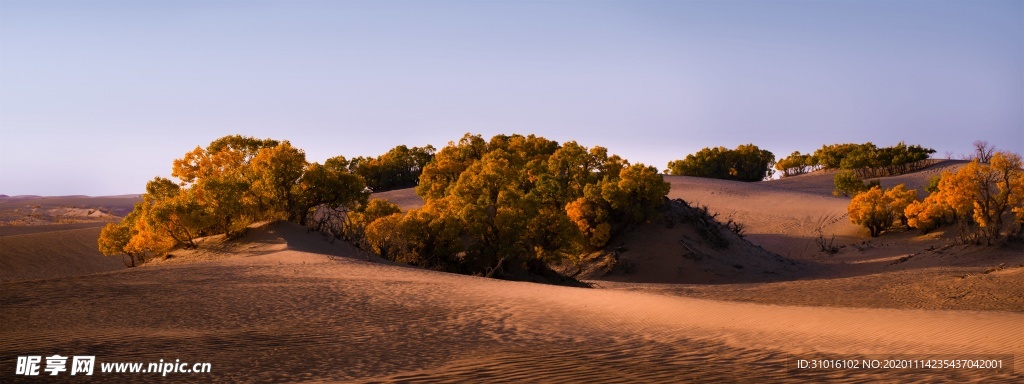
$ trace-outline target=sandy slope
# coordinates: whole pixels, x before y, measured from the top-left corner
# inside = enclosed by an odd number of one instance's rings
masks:
[[[966,371],[797,370],[796,359],[848,354],[863,355],[930,354],[1018,354],[1024,353],[1024,313],[802,307],[720,302],[639,292],[561,287],[460,276],[365,261],[365,256],[343,244],[327,245],[319,235],[285,224],[254,231],[249,241],[217,244],[219,252],[178,252],[168,261],[130,270],[80,277],[3,284],[0,299],[0,381],[8,381],[17,354],[95,354],[100,362],[172,359],[213,363],[213,373],[203,381],[311,381],[538,382],[818,381],[1023,380],[1024,374]],[[159,375],[100,374],[96,380],[151,381]],[[195,376],[171,376],[181,381]]]
[[[62,196],[50,197],[28,196],[0,197],[0,281],[12,281],[72,276],[117,270],[126,268],[119,257],[104,257],[96,248],[101,227],[108,221],[119,219],[113,215],[126,215],[134,206],[140,195],[123,195],[100,197],[76,196]]]
[[[867,230],[850,222],[847,212],[850,198],[832,196],[834,171],[820,171],[766,182],[748,183],[680,176],[666,176],[665,180],[673,184],[669,198],[681,198],[696,204],[707,205],[723,218],[732,217],[747,226],[751,241],[779,254],[798,259],[814,258],[819,252],[814,241],[818,230],[826,237],[836,236],[841,243],[847,244],[867,239]],[[941,162],[914,173],[878,179],[883,187],[891,187],[901,183],[917,191],[920,199],[928,195],[925,189],[930,178],[944,171],[955,171],[966,162],[949,160]]]
[[[849,222],[847,213],[848,199],[832,197],[813,193],[773,187],[772,183],[748,183],[680,176],[665,176],[665,180],[672,184],[669,198],[680,198],[697,205],[706,205],[723,219],[731,217],[747,227],[747,235],[750,240],[773,252],[795,258],[805,258],[817,252],[813,240],[816,229],[821,228],[826,235],[849,236],[858,236],[861,228]]]
[[[405,189],[401,189],[383,192],[375,193],[371,195],[371,198],[382,199],[397,205],[403,210],[408,210],[418,208],[424,205],[424,200],[415,193],[415,188],[407,188]]]
[[[86,228],[62,229],[66,226],[58,226],[56,231],[44,231],[50,226],[18,227],[13,228],[32,228],[42,231],[37,233],[18,234],[0,237],[0,281],[12,281],[50,278],[81,275],[118,270],[126,268],[119,257],[105,257],[98,251],[97,242],[101,228],[95,225]]]

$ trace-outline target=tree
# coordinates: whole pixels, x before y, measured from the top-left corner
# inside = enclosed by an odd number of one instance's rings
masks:
[[[369,215],[373,200],[364,211],[352,214],[354,221],[364,223],[367,248],[390,259],[431,268],[490,276],[508,277],[521,272],[539,272],[545,262],[566,259],[573,260],[584,251],[604,246],[611,237],[633,224],[648,221],[662,204],[669,187],[653,167],[631,164],[601,147],[586,148],[572,141],[563,145],[534,135],[497,135],[486,141],[478,135],[467,134],[458,143],[452,142],[440,150],[422,172],[416,192],[425,199],[425,206],[403,213],[382,210],[386,215]]]
[[[508,157],[515,156],[500,149],[496,149],[470,165],[451,189],[452,205],[459,208],[458,214],[466,226],[464,232],[470,240],[467,252],[467,262],[471,263],[474,269],[492,268],[507,261],[514,264],[525,260],[530,247],[521,245],[533,208],[532,201],[526,200],[523,191],[519,189],[521,173],[511,166]]]
[[[172,173],[180,182],[158,177],[147,183],[143,201],[121,222],[105,227],[98,242],[99,249],[107,255],[122,254],[132,258],[127,264],[134,265],[149,255],[165,252],[176,246],[195,247],[197,237],[224,233],[230,238],[240,235],[250,223],[260,220],[288,219],[303,224],[320,209],[355,209],[366,202],[367,195],[362,178],[337,165],[345,162],[343,157],[332,158],[328,166],[306,163],[304,151],[291,146],[290,142],[233,135],[217,139],[204,149],[199,146],[173,162]]]
[[[926,190],[929,193],[935,193],[939,191],[939,185],[941,180],[942,174],[930,177]]]
[[[480,135],[473,135],[466,133],[458,143],[449,142],[447,146],[435,155],[433,162],[423,169],[415,192],[425,199],[439,198],[445,196],[448,187],[456,182],[464,170],[473,162],[480,159],[487,151],[487,144]]]
[[[906,190],[902,183],[891,189],[883,191],[879,186],[875,186],[865,192],[858,194],[852,199],[848,209],[850,220],[855,224],[862,225],[869,229],[871,237],[878,237],[882,231],[891,228],[896,218],[905,223],[904,213],[907,207],[916,200],[916,190]]]
[[[903,226],[908,226],[908,217],[904,214],[908,206],[917,202],[917,194],[916,190],[907,190],[904,184],[899,184],[894,187],[885,191],[885,196],[889,203],[889,207],[893,212],[893,216],[898,219]]]
[[[922,233],[927,233],[937,228],[943,224],[952,222],[954,219],[954,213],[952,209],[944,203],[943,198],[940,193],[933,193],[921,201],[916,201],[909,204],[904,211],[904,216],[908,218],[907,225],[911,228],[921,229]]]
[[[848,211],[850,219],[854,224],[863,225],[869,229],[871,237],[877,237],[883,230],[887,229],[891,226],[893,219],[893,215],[885,198],[884,194],[879,187],[874,187],[866,192],[856,195],[851,202]]]
[[[922,168],[928,164],[926,161],[936,150],[918,145],[908,145],[902,141],[891,147],[879,147],[872,143],[856,144],[852,143],[824,145],[813,153],[808,161],[812,166],[827,169],[840,169],[853,171],[859,178],[879,177],[906,173]],[[786,158],[785,165],[791,165],[795,160]]]
[[[164,232],[178,244],[184,244],[186,248],[196,248],[194,240],[204,234],[214,223],[214,218],[206,208],[196,198],[195,191],[191,189],[184,189],[166,198],[156,200],[151,208],[149,217],[150,225]]]
[[[990,161],[987,165],[976,159],[955,172],[944,172],[938,182],[937,191],[920,203],[908,206],[905,212],[910,224],[926,230],[933,229],[944,223],[954,222],[958,224],[961,241],[991,244],[996,244],[1012,236],[1020,237],[1024,220],[1024,173],[1020,155],[1014,153],[998,151],[992,154]]]
[[[664,182],[656,168],[637,163],[621,170],[617,181],[607,180],[601,184],[601,195],[611,208],[611,212],[616,221],[626,225],[642,223],[655,214],[656,209],[662,205],[664,196],[668,194],[671,185]]]
[[[854,196],[871,188],[870,186],[864,183],[854,172],[847,170],[843,170],[836,173],[834,180],[835,189],[832,194],[835,196],[843,196],[847,197]]]
[[[977,140],[973,142],[974,154],[975,159],[982,163],[989,163],[991,160],[995,152],[995,147],[991,145],[986,141],[981,140]]]
[[[793,176],[803,174],[817,167],[817,159],[809,154],[802,154],[798,151],[794,151],[793,153],[775,163],[775,168],[778,170],[783,172],[783,177]]]
[[[136,223],[142,211],[140,203],[136,203],[135,207],[122,221],[115,223],[107,223],[102,229],[98,241],[99,251],[106,256],[111,256],[124,255],[128,259],[122,259],[126,267],[135,267],[143,261],[144,255],[128,248],[129,243],[138,231],[136,227]]]
[[[259,139],[237,135],[221,137],[210,143],[206,149],[198,147],[173,162],[172,175],[181,181],[180,186],[193,188],[199,203],[209,210],[215,221],[216,231],[234,237],[239,236],[251,222],[261,219],[266,210],[259,206],[260,200],[251,189],[255,176],[252,172],[250,164],[260,151],[281,145],[279,141],[270,139]]]
[[[370,199],[367,203],[346,216],[346,221],[342,237],[345,239],[354,242],[364,241],[365,231],[368,226],[375,221],[381,218],[396,214],[401,213],[401,209],[397,205],[382,199]]]
[[[705,148],[694,154],[687,155],[684,159],[669,162],[666,174],[711,178],[742,181],[758,181],[769,179],[774,172],[772,168],[775,164],[775,157],[770,151],[762,150],[753,144],[739,145],[734,151],[723,147]]]
[[[293,218],[301,225],[307,225],[311,217],[315,216],[317,209],[323,209],[336,210],[340,208],[346,211],[354,210],[366,204],[369,197],[369,193],[360,176],[339,169],[323,166],[317,163],[312,163],[307,165],[294,189],[295,198]]]
[[[400,237],[398,228],[403,216],[399,213],[394,213],[375,220],[366,226],[365,231],[365,240],[370,250],[376,254],[386,259],[403,262],[407,261],[401,258],[404,241]]]
[[[608,203],[600,196],[599,188],[590,186],[589,193],[567,204],[565,208],[567,216],[577,227],[580,233],[590,246],[595,247],[602,247],[609,241],[612,233],[612,229],[609,218],[610,207],[608,207]]]
[[[363,177],[368,187],[376,192],[416,186],[423,168],[432,161],[435,151],[434,146],[416,147],[410,148],[404,145],[398,145],[386,153],[375,158],[363,157],[358,157],[348,161],[346,165],[350,172]]]
[[[287,140],[275,147],[261,149],[252,160],[250,166],[253,180],[251,188],[257,197],[257,203],[261,211],[267,212],[266,217],[274,219],[285,219],[296,222],[300,221],[300,215],[304,213],[298,210],[300,197],[296,192],[296,188],[306,166],[305,155],[303,151],[292,146]]]
[[[399,261],[434,269],[453,271],[459,271],[460,260],[458,255],[463,246],[460,234],[463,224],[456,216],[445,214],[447,208],[442,206],[444,202],[434,201],[418,209],[412,210],[403,216],[398,226],[398,231],[404,243],[403,254]]]

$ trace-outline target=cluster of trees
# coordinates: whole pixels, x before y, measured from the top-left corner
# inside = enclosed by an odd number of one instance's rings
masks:
[[[522,272],[540,272],[548,261],[577,257],[586,250],[604,246],[612,236],[630,226],[649,220],[663,203],[669,187],[654,167],[630,163],[600,147],[587,148],[573,142],[563,144],[533,135],[497,135],[486,141],[482,136],[467,134],[457,142],[451,142],[437,153],[432,163],[424,167],[416,191],[426,201],[424,206],[403,213],[389,203],[371,200],[370,205],[379,207],[374,214],[358,217],[356,225],[363,228],[362,245],[375,253],[389,259],[435,269],[491,276],[509,276]]]
[[[122,221],[109,224],[102,229],[98,243],[100,251],[107,255],[127,255],[126,265],[133,266],[147,256],[164,252],[176,246],[195,247],[195,238],[223,233],[230,237],[240,236],[248,225],[256,221],[284,219],[304,224],[322,208],[355,210],[366,202],[369,195],[362,178],[336,162],[323,165],[306,161],[304,152],[285,142],[234,135],[217,139],[205,148],[198,147],[173,162],[172,176],[181,181],[176,183],[169,179],[157,177],[148,182],[142,199]]]
[[[705,148],[694,154],[687,155],[685,159],[668,162],[668,168],[665,172],[669,174],[742,181],[758,181],[770,179],[774,172],[772,168],[775,163],[775,156],[771,151],[763,150],[752,144],[745,144],[731,150],[724,147]]]
[[[930,180],[929,190],[935,190],[923,200],[918,201],[914,190],[906,190],[901,184],[890,190],[883,190],[877,186],[854,196],[849,207],[850,221],[868,227],[873,237],[890,227],[898,220],[900,224],[927,232],[943,225],[956,224],[961,242],[995,244],[1007,239],[1024,237],[1024,169],[1020,155],[1008,152],[993,152],[987,165],[976,159],[955,172],[944,172],[939,179]]]
[[[775,163],[775,168],[783,172],[783,176],[792,176],[820,169],[836,169],[849,170],[861,178],[880,177],[911,172],[927,165],[926,161],[936,150],[929,148],[925,148],[918,145],[907,145],[901,141],[897,145],[889,147],[877,147],[874,143],[855,144],[851,143],[841,144],[824,145],[812,154],[802,154],[797,151]]]
[[[324,164],[337,165],[346,168],[352,173],[359,175],[365,180],[366,184],[372,191],[377,192],[413,187],[417,184],[423,168],[432,161],[435,151],[434,146],[416,147],[410,148],[404,145],[400,145],[377,157],[358,157],[348,160],[341,156],[327,160]]]
[[[977,159],[954,172],[944,172],[939,180],[937,190],[922,201],[913,204],[905,210],[911,226],[927,232],[945,224],[956,224],[962,241],[969,242],[992,244],[1011,237],[1021,237],[1024,223],[1024,169],[1020,155],[1009,152],[994,152],[986,165]]]
[[[220,138],[205,148],[198,147],[173,163],[172,176],[179,181],[158,177],[148,182],[142,200],[122,221],[104,226],[98,244],[104,255],[127,255],[126,265],[133,266],[144,259],[179,246],[195,247],[197,237],[221,234],[236,238],[254,221],[289,220],[344,239],[390,260],[460,273],[504,276],[546,270],[546,262],[577,257],[585,252],[606,245],[613,235],[652,218],[663,204],[670,187],[652,166],[632,164],[600,147],[587,148],[570,141],[563,145],[538,136],[498,135],[486,141],[479,135],[467,135],[435,154],[432,147],[418,148],[397,147],[377,158],[330,158],[322,164],[306,162],[305,153],[285,141],[237,136]],[[382,190],[414,184],[425,205],[405,213],[388,201],[370,199],[366,179]]]

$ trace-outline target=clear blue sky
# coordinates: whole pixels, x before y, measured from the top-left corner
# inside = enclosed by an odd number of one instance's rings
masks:
[[[408,1],[71,1],[0,1],[0,194],[81,195],[139,194],[152,176],[169,176],[171,162],[189,150],[226,134],[240,134],[290,140],[316,162],[335,155],[377,155],[398,144],[442,146],[466,133],[535,133],[558,141],[575,140],[586,146],[601,145],[631,160],[665,168],[667,162],[706,147],[752,142],[782,157],[795,150],[810,151],[826,143],[871,141],[884,146],[900,140],[963,154],[977,138],[1020,153],[1024,145],[1024,4],[1020,1]]]

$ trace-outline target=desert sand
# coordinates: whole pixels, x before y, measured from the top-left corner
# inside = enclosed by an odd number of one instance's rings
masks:
[[[40,279],[73,276],[124,269],[125,265],[119,258],[103,256],[98,250],[96,244],[102,226],[110,221],[115,220],[131,211],[139,195],[102,197],[69,196],[53,197],[26,196],[0,197],[0,282]]]
[[[936,382],[1020,382],[1024,377],[1024,252],[1018,248],[948,246],[948,234],[888,233],[874,240],[845,217],[847,199],[832,197],[829,174],[817,173],[768,182],[744,183],[682,177],[665,177],[673,184],[670,196],[701,204],[747,225],[745,239],[722,251],[705,248],[687,226],[650,225],[618,240],[619,256],[631,268],[588,280],[595,288],[576,288],[448,274],[390,263],[286,222],[255,227],[242,239],[227,241],[218,237],[203,239],[198,250],[182,250],[138,268],[42,279],[32,277],[28,264],[52,257],[43,247],[35,251],[36,261],[12,254],[33,254],[31,245],[21,251],[1,242],[0,257],[9,280],[0,284],[0,381],[11,382],[16,355],[95,354],[99,362],[151,362],[163,359],[213,363],[211,374],[97,374],[98,381],[155,381],[466,382]],[[797,369],[798,359],[964,357],[969,356],[1015,357],[1013,370]],[[410,189],[378,195],[408,208],[423,204]],[[958,163],[942,163],[924,171],[881,182],[925,183],[932,172]],[[843,248],[835,255],[819,252],[814,243],[819,229]],[[95,227],[6,236],[0,240],[51,234],[67,237]]]

